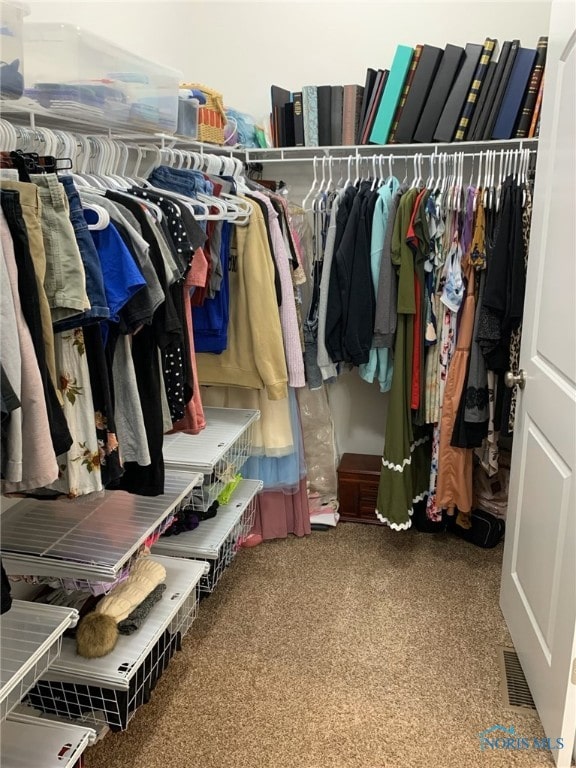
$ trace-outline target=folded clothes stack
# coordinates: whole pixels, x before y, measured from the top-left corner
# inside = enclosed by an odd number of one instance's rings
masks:
[[[110,591],[108,595],[95,596],[89,592],[80,590],[70,591],[62,587],[44,591],[36,597],[36,601],[48,604],[75,608],[80,613],[80,620],[76,628],[69,631],[70,635],[76,637],[78,655],[88,658],[97,658],[109,654],[115,647],[119,634],[128,635],[133,633],[141,627],[153,607],[161,598],[166,588],[165,582],[166,572],[164,566],[147,556],[142,556],[134,564],[127,579]]]
[[[181,508],[177,514],[173,523],[162,535],[167,537],[177,535],[187,531],[191,531],[198,527],[200,523],[216,516],[218,509],[220,505],[217,499],[206,510],[198,509],[194,502]]]

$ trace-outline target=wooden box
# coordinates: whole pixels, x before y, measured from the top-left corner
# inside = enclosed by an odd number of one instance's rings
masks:
[[[344,522],[359,522],[373,524],[381,524],[376,517],[375,512],[380,474],[382,464],[381,456],[345,453],[342,457],[338,469],[338,488],[340,520]]]

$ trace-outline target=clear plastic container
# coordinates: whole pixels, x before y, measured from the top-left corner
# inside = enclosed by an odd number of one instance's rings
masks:
[[[178,71],[150,62],[76,26],[56,23],[30,23],[24,25],[24,50],[27,62],[26,77],[26,95],[50,111],[65,116],[119,126],[174,132],[177,124],[178,104],[178,89],[181,75]]]
[[[17,99],[22,96],[24,87],[23,20],[29,12],[29,8],[23,3],[0,0],[0,99]]]

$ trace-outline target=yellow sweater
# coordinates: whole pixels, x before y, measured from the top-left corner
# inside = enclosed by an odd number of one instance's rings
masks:
[[[231,242],[229,275],[230,287],[230,307],[227,348],[222,354],[197,353],[197,363],[199,382],[205,385],[226,385],[267,390],[269,399],[278,400],[287,397],[287,384],[288,378],[279,313],[276,297],[274,279],[274,267],[270,251],[263,214],[258,206],[252,205],[253,210],[248,226],[235,226]]]

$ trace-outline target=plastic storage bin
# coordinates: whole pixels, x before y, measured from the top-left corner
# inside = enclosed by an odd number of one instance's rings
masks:
[[[178,109],[178,89],[181,76],[179,72],[150,62],[80,28],[72,25],[51,23],[32,23],[24,25],[24,51],[27,63],[26,74],[26,94],[50,111],[64,116],[112,125],[172,132],[176,130]]]
[[[27,5],[17,2],[8,2],[8,0],[0,0],[0,99],[17,99],[22,96],[24,87],[23,20],[29,11]]]

